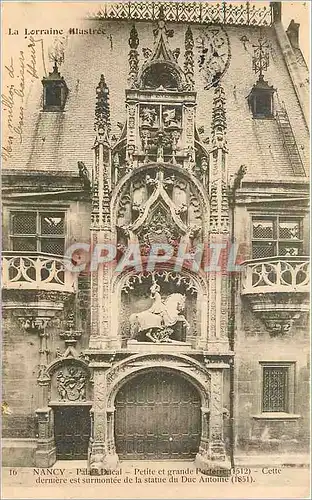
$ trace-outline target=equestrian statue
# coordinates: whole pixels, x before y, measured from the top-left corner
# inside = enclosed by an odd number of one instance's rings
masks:
[[[178,293],[171,294],[163,301],[160,292],[160,286],[153,277],[153,283],[150,289],[150,297],[153,301],[152,306],[145,311],[131,314],[129,319],[130,325],[130,334],[132,339],[141,340],[147,338],[154,342],[169,342],[173,343],[177,341],[170,338],[174,333],[174,327],[177,323],[182,324],[187,330],[190,326],[182,312],[185,306],[185,295]]]

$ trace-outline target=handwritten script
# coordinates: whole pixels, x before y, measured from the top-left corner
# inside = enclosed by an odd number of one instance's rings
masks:
[[[23,138],[24,112],[25,91],[26,81],[29,77],[32,81],[39,78],[37,66],[36,47],[37,40],[30,36],[26,50],[20,50],[17,56],[10,58],[9,62],[5,65],[4,72],[4,92],[1,97],[2,101],[4,136],[1,155],[5,162],[12,156],[14,142],[16,141],[22,144]]]

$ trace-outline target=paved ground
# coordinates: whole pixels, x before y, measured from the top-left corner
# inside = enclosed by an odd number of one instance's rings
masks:
[[[227,479],[202,475],[195,467],[193,462],[145,462],[141,461],[137,462],[124,461],[114,474],[97,476],[91,476],[87,474],[85,461],[70,462],[66,461],[58,461],[51,469],[27,468],[16,468],[14,473],[8,468],[3,469],[3,485],[2,498],[27,499],[39,498],[48,499],[85,499],[90,498],[99,499],[120,498],[127,499],[142,498],[153,499],[176,498],[184,499],[201,498],[205,499],[214,498],[232,499],[241,498],[251,499],[256,498],[295,498],[299,499],[310,498],[309,477],[309,469],[300,467],[254,467],[250,466],[250,471],[238,471]]]

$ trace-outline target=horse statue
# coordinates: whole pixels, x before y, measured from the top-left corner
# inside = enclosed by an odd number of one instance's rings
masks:
[[[141,331],[154,342],[175,342],[169,338],[173,331],[172,327],[177,323],[180,322],[188,329],[190,326],[182,312],[185,306],[185,295],[178,293],[174,293],[170,295],[163,301],[159,292],[160,288],[158,284],[154,282],[151,288],[151,297],[154,301],[153,305],[148,310],[131,314],[129,319],[130,325],[130,330],[131,338],[135,339]]]

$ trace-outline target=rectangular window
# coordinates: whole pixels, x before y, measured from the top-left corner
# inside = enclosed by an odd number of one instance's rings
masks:
[[[35,211],[24,211],[12,211],[10,215],[11,217],[10,233],[11,249],[15,251],[40,252],[58,255],[64,255],[65,233],[65,212]]]
[[[50,106],[61,107],[61,88],[55,85],[50,85],[46,87],[46,106]]]
[[[278,216],[258,216],[252,218],[252,258],[256,259],[277,256],[295,256],[302,255],[303,250],[302,229],[302,220],[297,218]]]
[[[255,97],[255,113],[254,113],[256,117],[263,118],[272,116],[272,98],[271,93],[261,92],[263,93],[258,93]]]
[[[261,411],[264,413],[293,413],[294,409],[294,395],[295,373],[295,362],[261,362],[262,372],[262,396]]]
[[[287,396],[288,390],[288,367],[270,367],[266,366],[268,367],[263,367],[263,403],[262,412],[287,412],[288,410]]]

